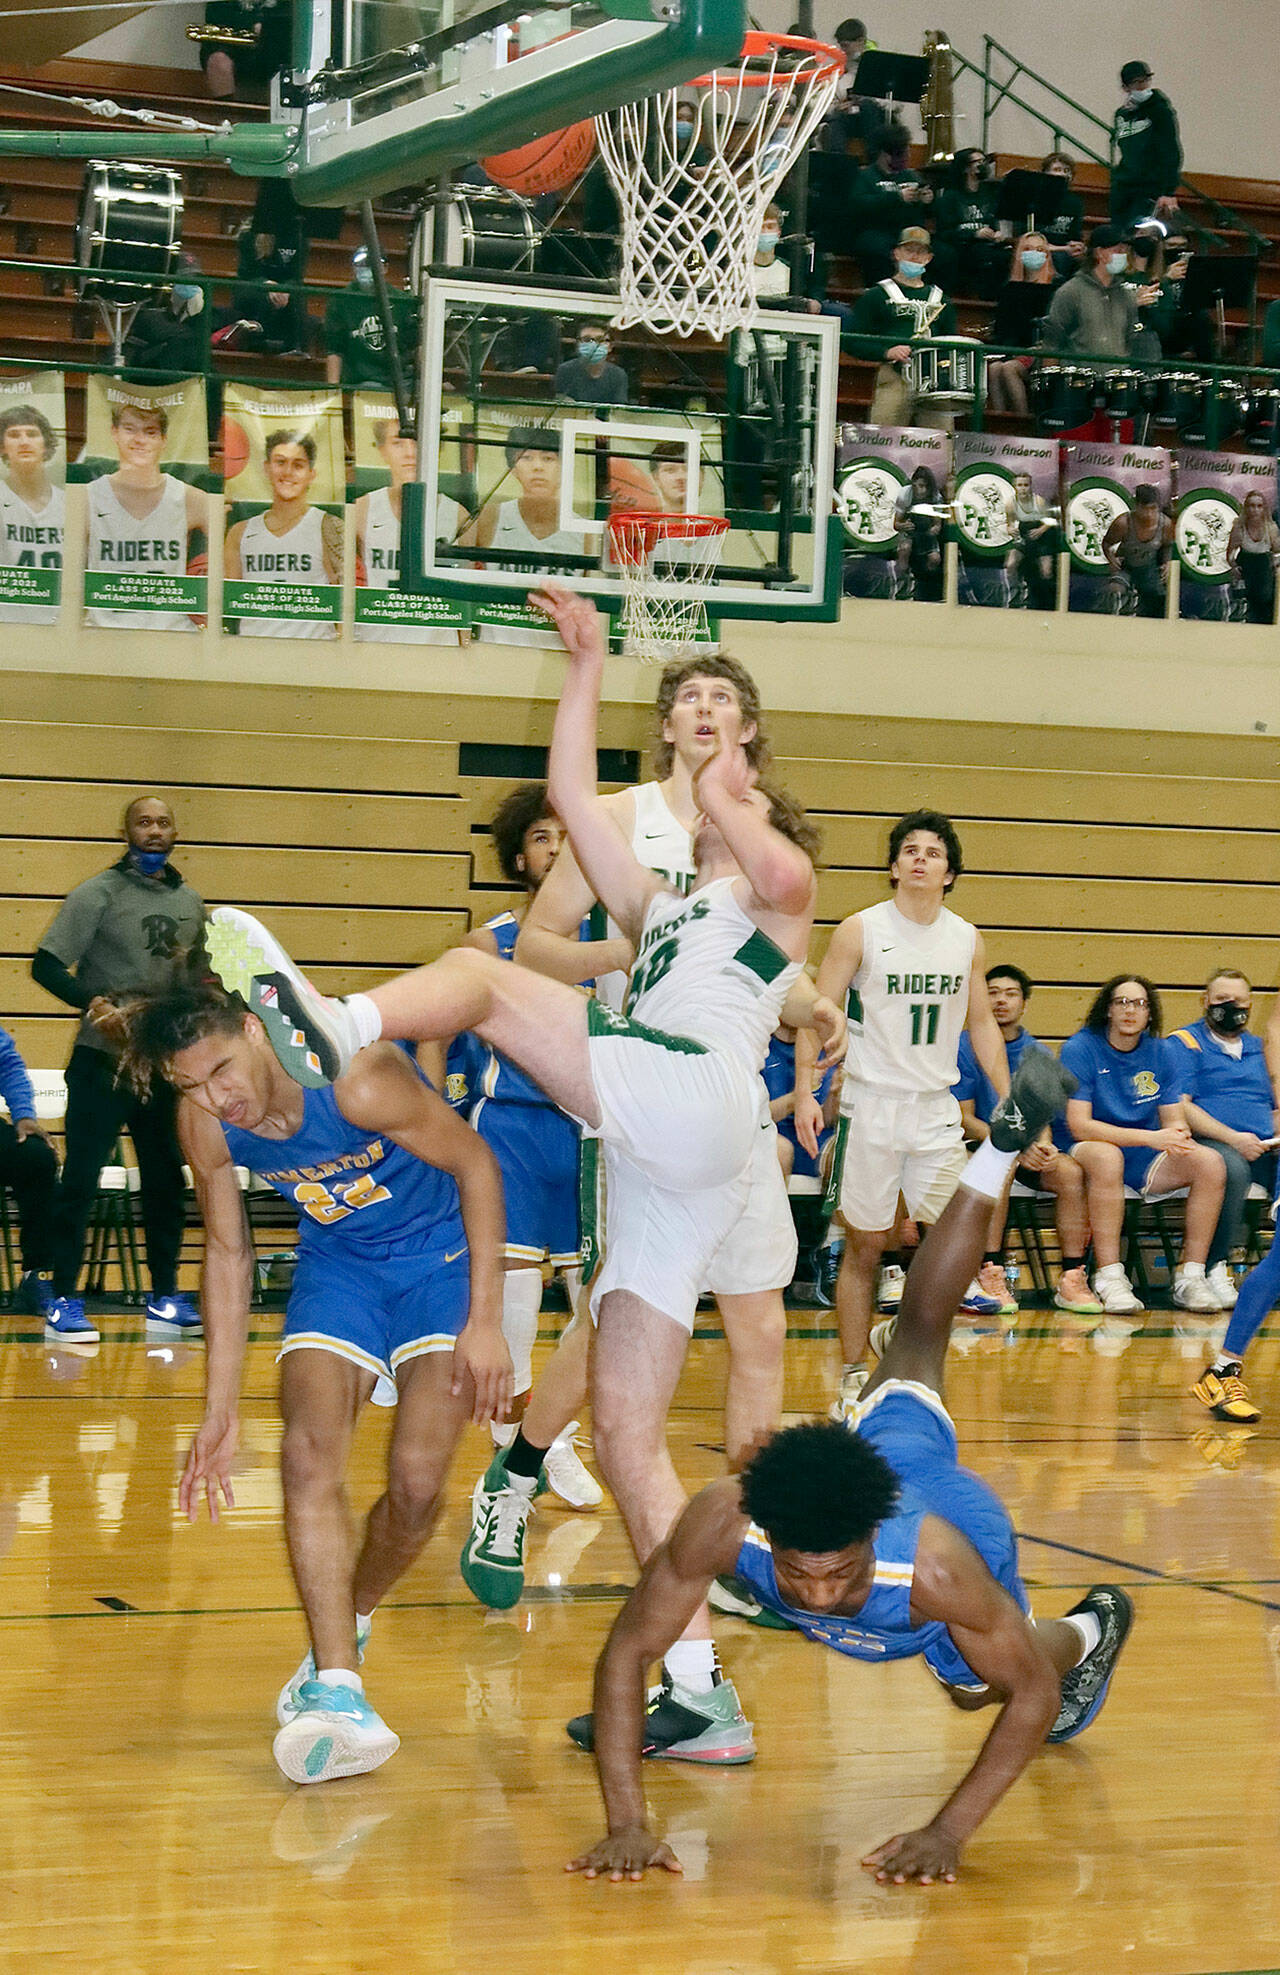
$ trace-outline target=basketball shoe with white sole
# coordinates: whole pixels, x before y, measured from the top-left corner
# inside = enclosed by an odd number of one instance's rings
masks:
[[[272,1751],[282,1772],[294,1783],[306,1784],[366,1773],[380,1767],[399,1748],[399,1738],[382,1720],[357,1688],[340,1686],[313,1680],[302,1683],[297,1697],[298,1711],[276,1734]]]

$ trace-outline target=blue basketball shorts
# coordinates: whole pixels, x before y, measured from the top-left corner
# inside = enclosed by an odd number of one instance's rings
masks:
[[[493,1151],[501,1172],[506,1204],[506,1257],[535,1265],[547,1258],[553,1267],[574,1267],[580,1252],[579,1207],[579,1168],[580,1134],[577,1126],[551,1105],[503,1103],[483,1097],[472,1114],[472,1125]]]
[[[469,1313],[470,1255],[458,1222],[454,1238],[410,1254],[364,1243],[360,1249],[317,1240],[303,1247],[287,1306],[279,1358],[298,1350],[319,1349],[344,1358],[375,1376],[375,1403],[394,1404],[395,1376],[400,1367],[422,1354],[451,1351]]]

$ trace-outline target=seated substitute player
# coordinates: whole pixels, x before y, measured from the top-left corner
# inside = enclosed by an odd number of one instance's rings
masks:
[[[1240,1285],[1223,1342],[1214,1363],[1192,1387],[1193,1394],[1217,1418],[1236,1424],[1258,1422],[1263,1415],[1253,1402],[1242,1376],[1244,1354],[1269,1312],[1280,1302],[1280,1241],[1273,1239],[1268,1251]],[[1280,1216],[1280,1181],[1270,1210],[1273,1224]]]
[[[394,1754],[400,1740],[365,1700],[359,1671],[376,1607],[421,1551],[438,1517],[443,1485],[462,1426],[506,1410],[512,1369],[501,1331],[500,1258],[504,1232],[501,1184],[493,1155],[415,1070],[404,1051],[386,1045],[365,1052],[331,1087],[302,1089],[277,1064],[262,1020],[219,988],[199,984],[117,1010],[123,1069],[139,1089],[162,1075],[180,1092],[178,1128],[206,1227],[201,1305],[207,1346],[206,1409],[180,1481],[179,1504],[194,1521],[203,1488],[212,1518],[234,1502],[231,1474],[239,1433],[237,1407],[249,1318],[254,1253],[234,1166],[260,1173],[300,1212],[300,1258],[289,1298],[280,1355],[281,1459],[286,1541],[313,1645],[277,1701],[276,1761],[291,1781],[306,1784],[373,1770]],[[358,1553],[342,1484],[357,1414],[368,1399],[389,1403],[396,1402],[384,1493],[371,1509]]]
[[[687,897],[641,864],[597,792],[596,731],[604,653],[602,622],[590,602],[556,586],[539,593],[569,652],[569,673],[557,711],[551,751],[550,797],[572,837],[585,876],[637,953],[626,1017],[566,985],[475,951],[456,949],[426,967],[342,1003],[319,996],[265,929],[234,908],[220,908],[210,923],[210,958],[227,985],[243,984],[292,1076],[319,1081],[342,1075],[355,1053],[381,1035],[428,1040],[469,1028],[526,1072],[604,1148],[608,1199],[604,1264],[593,1285],[592,1407],[597,1456],[642,1564],[686,1504],[666,1442],[666,1416],[685,1360],[699,1292],[742,1216],[756,1141],[768,1119],[760,1067],[807,948],[816,886],[811,858],[796,839],[805,829],[788,802],[755,788],[743,747],[729,738],[698,770],[695,886]],[[683,1710],[675,1759],[724,1763],[750,1760],[754,1748],[731,1681],[719,1678],[706,1608],[698,1607],[667,1664]]]
[[[992,1139],[975,1154],[910,1272],[893,1338],[847,1426],[817,1422],[786,1428],[765,1445],[740,1477],[715,1481],[698,1495],[651,1558],[609,1633],[595,1676],[594,1744],[609,1834],[567,1867],[591,1877],[638,1880],[649,1865],[679,1872],[673,1852],[648,1828],[640,1759],[656,1732],[678,1728],[671,1698],[662,1692],[646,1706],[644,1681],[719,1572],[735,1572],[769,1611],[809,1637],[853,1658],[877,1661],[920,1655],[955,1704],[966,1712],[994,1704],[1001,1711],[968,1773],[926,1826],[892,1837],[863,1859],[881,1881],[952,1882],[964,1844],[1044,1743],[1070,1740],[1090,1724],[1103,1705],[1133,1614],[1125,1591],[1098,1584],[1063,1619],[1031,1621],[1011,1518],[988,1486],[957,1462],[956,1433],[942,1398],[952,1310],[981,1255],[989,1214],[1018,1160],[1062,1104],[1072,1081],[1046,1052],[1031,1051],[992,1120]]]
[[[1084,1264],[1090,1236],[1082,1170],[1069,1156],[1070,1140],[1064,1121],[1055,1119],[1020,1161],[1015,1177],[1024,1185],[1052,1194],[1063,1265],[1054,1295],[1055,1306],[1077,1315],[1102,1316],[1103,1308],[1090,1291]],[[1004,1041],[1011,1074],[1027,1049],[1045,1047],[1022,1026],[1022,1017],[1033,990],[1029,976],[1017,966],[999,965],[987,969],[986,980],[993,1012]],[[997,1100],[994,1089],[978,1064],[968,1033],[961,1035],[958,1050],[959,1079],[953,1089],[960,1106],[965,1137],[973,1142],[986,1139]],[[1008,1202],[1001,1200],[993,1215],[988,1248],[977,1282],[988,1295],[1005,1295],[1003,1244]]]

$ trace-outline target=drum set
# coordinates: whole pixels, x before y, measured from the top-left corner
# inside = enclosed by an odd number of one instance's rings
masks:
[[[1274,450],[1280,426],[1280,389],[1270,385],[1253,386],[1236,379],[1208,376],[1192,370],[1144,371],[1122,366],[1105,372],[1067,363],[1051,366],[1040,364],[1029,379],[1029,395],[1038,430],[1049,435],[1077,430],[1100,410],[1117,425],[1133,422],[1140,443],[1148,438],[1153,428],[1171,429],[1181,444],[1202,444],[1223,441],[1243,432],[1251,450]]]

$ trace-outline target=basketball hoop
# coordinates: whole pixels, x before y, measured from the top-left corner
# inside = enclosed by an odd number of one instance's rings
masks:
[[[748,32],[738,67],[715,70],[683,86],[596,118],[598,142],[622,215],[619,328],[643,324],[656,331],[686,336],[701,330],[720,340],[752,320],[756,306],[751,271],[764,211],[829,107],[845,65],[842,50],[804,37]],[[677,110],[685,106],[697,111],[691,133],[677,130]]]
[[[621,573],[623,589],[623,653],[650,663],[664,663],[690,647],[715,649],[705,606],[690,590],[709,582],[729,526],[727,518],[677,513],[628,512],[611,515],[607,523],[611,560]]]

